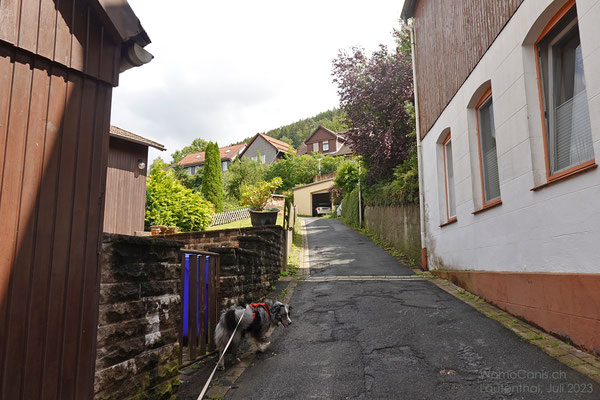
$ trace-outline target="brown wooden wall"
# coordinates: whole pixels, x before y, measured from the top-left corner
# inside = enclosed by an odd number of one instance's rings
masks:
[[[469,75],[523,0],[419,0],[414,11],[414,23],[416,54],[416,72],[419,108],[419,117],[421,136],[424,137]]]
[[[146,169],[142,170],[138,169],[138,159],[147,164],[148,147],[111,137],[110,142],[106,187],[106,194],[104,220],[104,232],[132,235],[137,231],[144,231],[145,202],[146,198]]]
[[[121,51],[107,40],[83,1],[64,0],[1,0],[0,5],[0,187],[0,219],[2,234],[0,242],[0,399],[34,399],[43,398],[84,399],[92,396],[98,309],[99,256],[102,227],[112,85],[103,80],[115,80],[113,60]]]
[[[84,0],[1,0],[0,5],[0,39],[19,48],[106,82],[116,86],[118,81],[120,54],[120,49],[109,36],[97,17],[93,8]]]

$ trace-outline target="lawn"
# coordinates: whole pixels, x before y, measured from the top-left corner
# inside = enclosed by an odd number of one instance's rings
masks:
[[[220,225],[212,226],[205,230],[217,230],[237,228],[242,228],[251,227],[251,222],[250,218],[244,219],[225,224]],[[282,214],[278,214],[276,225],[283,226],[283,218]]]

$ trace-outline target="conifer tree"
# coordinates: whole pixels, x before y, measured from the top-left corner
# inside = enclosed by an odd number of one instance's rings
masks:
[[[215,212],[223,212],[223,181],[221,169],[220,151],[217,143],[210,142],[207,146],[205,152],[205,162],[203,170],[202,191],[204,198],[213,204],[215,208]]]

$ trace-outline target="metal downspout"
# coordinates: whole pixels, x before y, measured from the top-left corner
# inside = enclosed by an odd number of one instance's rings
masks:
[[[420,221],[421,250],[422,260],[422,269],[428,270],[426,241],[427,237],[425,215],[425,209],[424,186],[422,152],[421,139],[419,120],[418,93],[417,86],[416,63],[416,56],[414,36],[414,27],[410,25],[411,52],[413,75],[413,80],[415,104],[415,113],[416,135],[417,144],[418,164],[419,197]]]

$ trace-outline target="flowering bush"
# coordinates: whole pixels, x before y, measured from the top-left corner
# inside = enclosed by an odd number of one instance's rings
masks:
[[[282,184],[282,179],[279,177],[275,177],[270,182],[262,181],[255,185],[249,185],[243,184],[240,204],[249,206],[253,211],[262,211],[271,197],[271,196]]]

